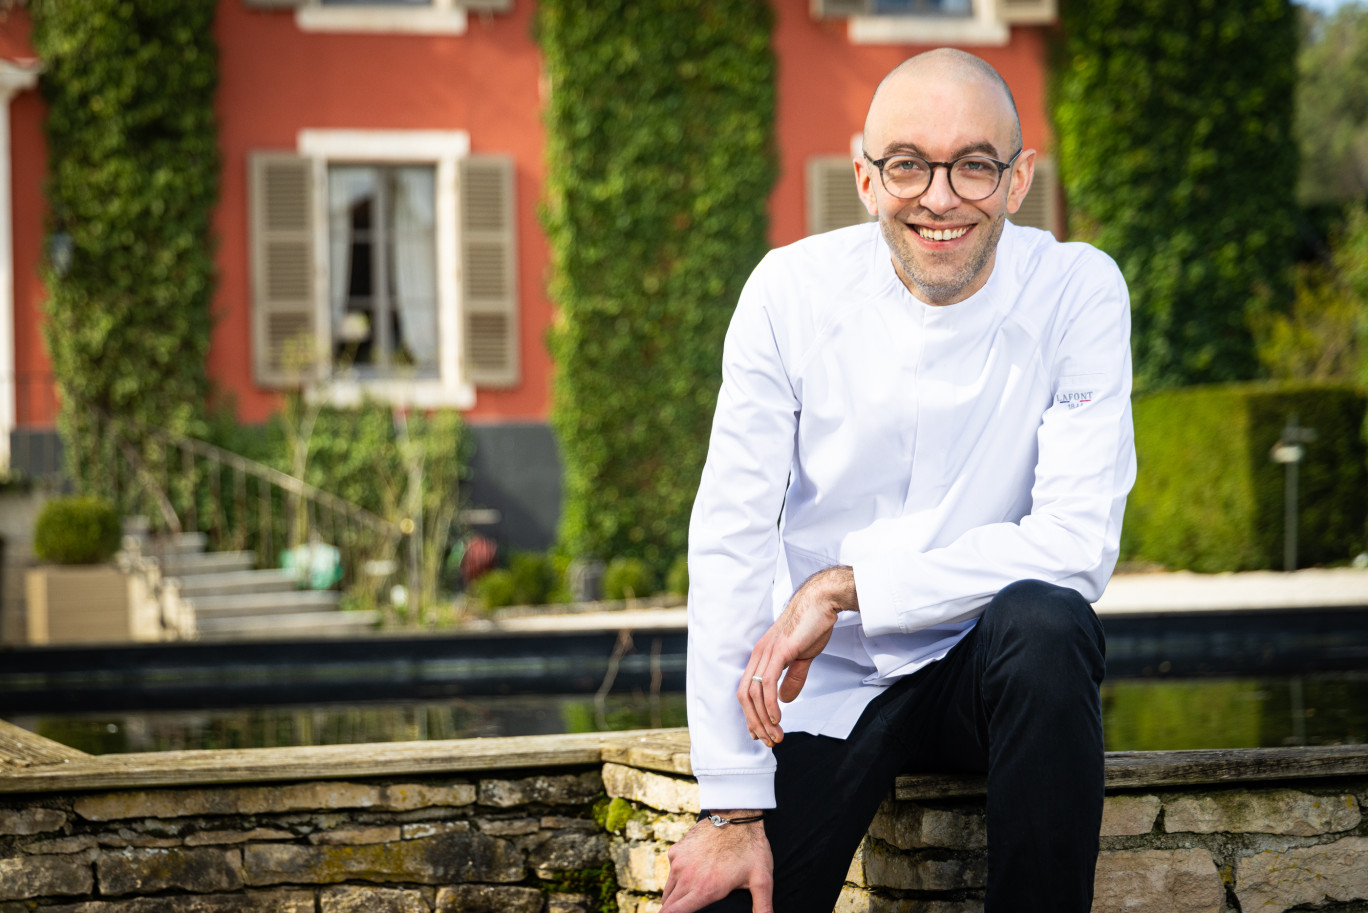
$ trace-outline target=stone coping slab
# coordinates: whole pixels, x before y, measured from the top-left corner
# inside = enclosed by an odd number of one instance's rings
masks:
[[[686,777],[692,776],[687,729],[679,729],[285,748],[156,752],[92,757],[0,721],[0,793],[21,793],[424,775],[617,764]],[[1108,752],[1105,763],[1107,790],[1358,776],[1368,774],[1368,745],[1178,751]],[[982,775],[901,775],[894,784],[897,799],[919,799],[982,795],[987,787]]]
[[[62,757],[53,750],[45,760],[6,757],[4,744],[0,742],[0,793],[19,793],[335,779],[454,774],[473,772],[600,765],[605,744],[635,737],[650,737],[660,730],[622,732],[257,749],[173,751],[100,755],[68,754]],[[29,734],[27,743],[48,741]],[[5,724],[1,733],[18,728]]]
[[[1120,752],[1107,752],[1105,760],[1105,780],[1107,792],[1164,787],[1204,786],[1265,781],[1320,779],[1368,774],[1368,744],[1302,747]],[[896,778],[896,797],[900,799],[920,799],[983,795],[986,791],[986,777],[974,775],[907,775]]]

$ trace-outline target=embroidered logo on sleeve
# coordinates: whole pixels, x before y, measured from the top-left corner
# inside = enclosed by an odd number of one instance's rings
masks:
[[[1065,376],[1061,378],[1054,399],[1055,403],[1071,409],[1076,409],[1093,401],[1096,391],[1102,387],[1106,375],[1098,373]]]
[[[1092,401],[1093,393],[1090,391],[1066,392],[1062,391],[1056,394],[1056,403],[1066,405],[1069,409],[1074,409]]]

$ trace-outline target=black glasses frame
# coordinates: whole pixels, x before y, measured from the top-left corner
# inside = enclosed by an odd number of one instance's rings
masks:
[[[926,160],[920,156],[904,153],[893,154],[878,160],[874,159],[862,148],[862,154],[878,170],[881,183],[890,195],[903,200],[913,200],[927,192],[934,180],[935,169],[945,167],[951,190],[960,198],[969,202],[977,202],[991,197],[1000,187],[1003,173],[1014,163],[1025,147],[1016,152],[1008,161],[1003,162],[982,154],[965,155],[948,162],[938,162]],[[966,197],[953,187],[953,166],[960,161],[970,158],[985,160],[997,166],[997,180],[992,190],[980,197],[974,198]],[[884,168],[885,164],[893,158],[916,158],[926,162],[929,168],[929,176],[925,187],[917,193],[910,196],[904,196],[890,188],[886,182]]]

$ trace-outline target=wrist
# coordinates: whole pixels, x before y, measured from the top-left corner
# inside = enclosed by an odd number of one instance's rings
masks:
[[[826,578],[831,606],[834,615],[844,611],[860,612],[853,567],[846,565],[837,565],[828,568],[821,572]]]

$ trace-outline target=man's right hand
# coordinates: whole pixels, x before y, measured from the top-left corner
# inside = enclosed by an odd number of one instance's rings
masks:
[[[687,834],[668,851],[670,870],[664,890],[661,913],[692,913],[740,888],[748,889],[752,895],[753,913],[773,913],[773,859],[762,821],[716,827],[706,818],[694,825]],[[725,817],[746,817],[759,813],[753,810],[729,810],[715,812]]]

